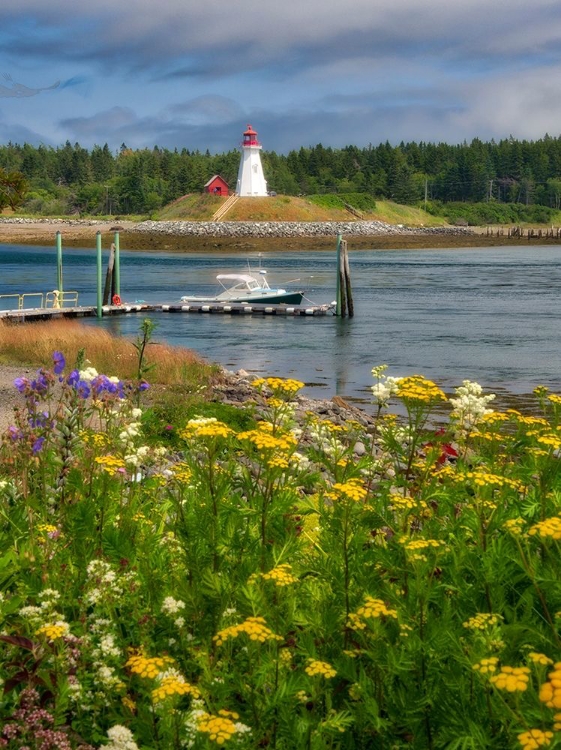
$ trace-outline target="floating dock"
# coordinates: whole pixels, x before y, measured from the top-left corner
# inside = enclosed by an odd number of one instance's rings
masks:
[[[164,313],[183,313],[276,316],[284,317],[313,316],[324,316],[334,314],[335,310],[334,305],[297,306],[236,303],[191,303],[177,304],[160,304],[142,303],[101,306],[102,317],[135,313],[159,312]],[[79,307],[47,308],[34,308],[11,310],[0,310],[0,319],[12,322],[23,322],[67,318],[99,317],[97,306],[81,306]]]

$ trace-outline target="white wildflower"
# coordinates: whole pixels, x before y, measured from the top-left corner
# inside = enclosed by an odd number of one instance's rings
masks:
[[[88,367],[84,370],[80,370],[79,373],[80,379],[84,381],[89,382],[93,381],[99,374],[97,370],[93,367]]]
[[[132,734],[129,729],[121,725],[117,725],[107,730],[107,733],[110,743],[104,746],[105,749],[114,750],[138,750],[138,746],[134,740]]]
[[[377,381],[371,388],[375,403],[381,408],[386,407],[391,397],[398,393],[398,385],[401,378],[384,375],[388,365],[380,365],[372,369],[372,375]]]
[[[30,605],[22,607],[19,611],[19,615],[25,619],[36,620],[42,620],[44,612],[40,607]]]
[[[483,389],[479,383],[467,380],[464,380],[462,386],[458,387],[455,391],[457,398],[450,398],[450,402],[453,408],[451,414],[451,418],[458,422],[459,426],[464,429],[469,430],[481,421],[485,415],[492,413],[493,409],[488,409],[487,405],[496,398],[495,394],[483,395]]]
[[[185,604],[182,600],[177,600],[170,596],[169,596],[164,599],[162,606],[162,612],[172,615],[177,613],[185,608]]]
[[[56,590],[48,588],[49,589],[45,589],[38,594],[39,599],[46,599],[54,601],[58,600],[60,597],[60,593]]]

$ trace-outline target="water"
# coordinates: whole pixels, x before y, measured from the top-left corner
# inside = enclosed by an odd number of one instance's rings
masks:
[[[524,395],[539,383],[561,392],[561,309],[559,303],[561,280],[561,247],[532,246],[525,248],[352,251],[350,257],[356,317],[343,320],[333,317],[281,317],[154,313],[158,326],[155,339],[194,349],[206,358],[234,370],[242,368],[252,373],[296,377],[306,382],[306,394],[326,398],[336,394],[360,402],[368,402],[372,366],[387,362],[390,375],[424,374],[449,391],[465,378],[476,380],[489,389]],[[216,292],[215,276],[221,272],[244,272],[248,261],[257,268],[258,253],[152,254],[121,251],[121,297],[127,302],[137,301],[177,303],[181,294],[211,294]],[[306,297],[314,303],[331,302],[335,296],[335,251],[285,252],[278,250],[263,254],[263,265],[269,272],[269,284],[306,289]],[[0,294],[49,291],[56,287],[56,256],[55,249],[7,245],[0,246]],[[95,250],[64,249],[64,289],[80,291],[79,304],[95,304],[96,273]],[[133,339],[146,313],[84,321]],[[302,281],[286,284],[297,277]]]

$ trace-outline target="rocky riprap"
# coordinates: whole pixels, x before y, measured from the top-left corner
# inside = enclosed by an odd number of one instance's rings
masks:
[[[222,237],[232,237],[236,238],[253,237],[261,238],[274,237],[328,237],[340,235],[351,236],[361,236],[418,234],[435,235],[472,235],[474,231],[463,227],[409,227],[402,225],[393,225],[378,221],[320,222],[251,222],[157,221],[143,221],[130,230],[135,232],[175,236]]]
[[[357,422],[366,428],[374,422],[373,418],[363,410],[349,403],[340,397],[335,395],[330,399],[312,399],[298,394],[295,399],[295,418],[298,423],[302,423],[310,412],[337,425],[343,425],[349,421]],[[247,405],[255,406],[258,413],[265,404],[263,397],[251,384],[259,376],[253,376],[242,370],[235,372],[223,370],[223,381],[213,386],[215,397],[224,403],[240,407]]]
[[[72,226],[94,226],[103,223],[98,220],[67,219],[59,218],[40,218],[42,217],[32,218],[2,217],[4,218],[0,218],[0,223],[5,224],[30,225],[38,224]]]

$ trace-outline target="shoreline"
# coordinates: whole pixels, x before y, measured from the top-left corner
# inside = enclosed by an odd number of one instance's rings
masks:
[[[95,248],[97,231],[101,233],[103,247],[111,245],[115,231],[119,231],[121,249],[142,252],[234,252],[263,251],[282,248],[292,251],[301,249],[306,251],[332,249],[336,244],[336,223],[331,234],[310,234],[310,224],[300,223],[300,227],[305,233],[287,235],[280,225],[289,223],[254,222],[252,226],[265,225],[259,229],[267,236],[258,236],[248,233],[249,222],[230,227],[217,222],[217,233],[196,234],[186,233],[185,224],[193,226],[196,222],[159,222],[106,221],[61,219],[14,219],[0,218],[0,244],[54,245],[57,231],[61,231],[63,246],[78,248]],[[353,222],[344,224],[346,230],[343,235],[351,250],[381,249],[390,250],[485,247],[547,245],[561,245],[561,238],[515,238],[504,236],[486,236],[484,228],[465,229],[451,227],[433,228],[398,227],[370,221],[365,224],[381,224],[378,232],[361,226],[361,233],[353,233]],[[290,229],[294,231],[294,222]]]

